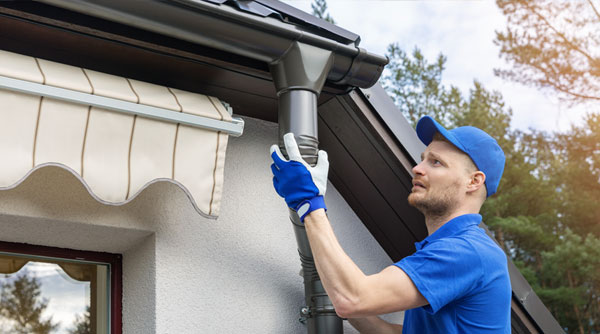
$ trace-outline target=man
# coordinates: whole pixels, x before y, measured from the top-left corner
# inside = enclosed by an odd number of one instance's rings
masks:
[[[472,127],[464,127],[448,130],[426,115],[418,123],[416,129],[418,137],[427,147],[421,156],[422,161],[413,168],[413,187],[407,201],[424,214],[429,236],[416,244],[416,252],[375,275],[366,276],[345,253],[336,239],[325,212],[326,208],[323,198],[327,181],[328,162],[326,153],[320,150],[318,164],[313,168],[301,159],[293,134],[285,134],[284,141],[291,160],[284,159],[276,145],[271,148],[273,179],[275,188],[291,208],[296,209],[305,225],[317,269],[323,284],[339,316],[346,318],[362,333],[510,333],[510,314],[511,292],[506,256],[478,225],[481,221],[480,209],[485,199],[496,192],[504,167],[505,160],[503,152],[495,140],[482,130]],[[406,310],[403,326],[388,323],[376,315]]]

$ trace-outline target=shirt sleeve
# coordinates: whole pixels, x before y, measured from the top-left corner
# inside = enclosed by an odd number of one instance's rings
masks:
[[[423,307],[427,312],[434,314],[446,305],[469,294],[478,284],[483,274],[482,264],[479,255],[469,243],[461,239],[446,239],[430,243],[412,255],[404,258],[395,264],[409,276],[420,292],[430,304]]]

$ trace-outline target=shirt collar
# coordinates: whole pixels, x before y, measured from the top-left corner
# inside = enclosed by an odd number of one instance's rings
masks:
[[[454,218],[450,220],[443,225],[439,228],[432,234],[423,240],[414,244],[417,250],[422,249],[427,244],[434,241],[442,238],[451,236],[457,234],[472,225],[478,225],[481,221],[483,217],[479,214],[466,214]]]

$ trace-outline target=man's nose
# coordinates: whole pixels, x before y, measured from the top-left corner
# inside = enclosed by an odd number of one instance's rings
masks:
[[[423,165],[422,167],[423,162],[420,163],[416,165],[412,168],[412,171],[414,175],[422,175],[426,174],[424,172]]]

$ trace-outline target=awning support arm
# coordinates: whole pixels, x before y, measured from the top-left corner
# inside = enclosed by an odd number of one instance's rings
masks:
[[[241,136],[243,132],[244,122],[241,118],[233,118],[232,122],[218,120],[206,117],[160,108],[130,102],[86,93],[76,91],[3,76],[0,76],[0,88],[23,93],[47,97],[79,104],[88,105],[118,112],[136,115],[143,117],[155,119],[167,122],[182,124],[194,127],[216,131],[220,131],[236,137]]]

